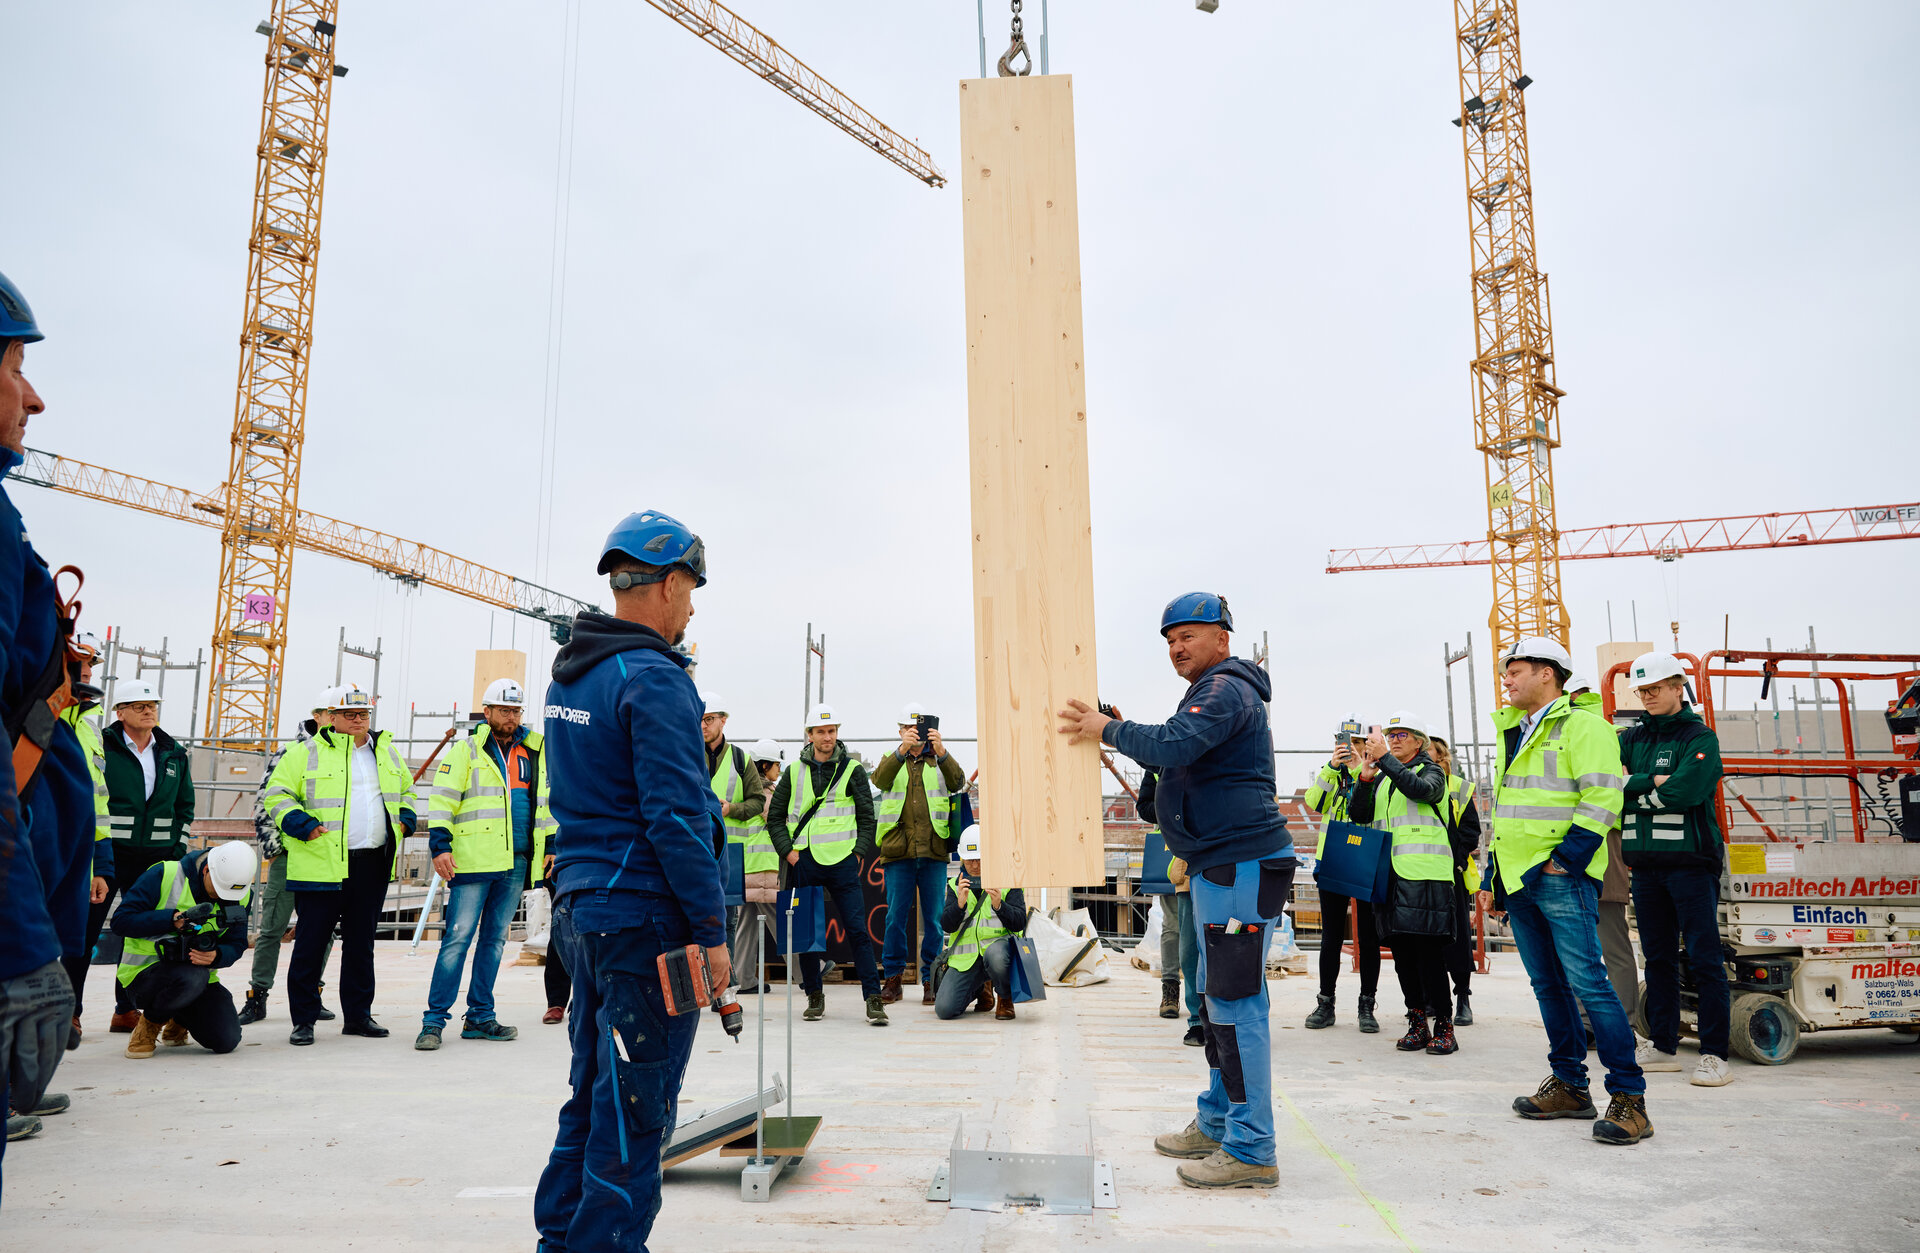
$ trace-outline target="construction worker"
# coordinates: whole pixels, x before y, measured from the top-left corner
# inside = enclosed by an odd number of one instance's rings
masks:
[[[439,1049],[469,950],[477,937],[460,1038],[507,1042],[517,1038],[517,1028],[498,1022],[492,993],[509,927],[525,893],[544,875],[544,847],[553,827],[543,736],[522,726],[524,695],[520,683],[505,677],[491,682],[482,696],[483,721],[449,747],[436,772],[429,803],[429,847],[435,871],[447,885],[443,932],[415,1050]]]
[[[666,1014],[657,961],[666,951],[701,946],[713,987],[730,984],[725,895],[713,849],[723,825],[699,735],[701,704],[679,645],[693,612],[692,593],[707,581],[704,543],[669,515],[648,511],[625,517],[608,536],[597,566],[613,592],[614,614],[583,612],[575,617],[570,641],[557,654],[545,705],[555,814],[561,833],[552,933],[573,981],[571,1096],[560,1111],[554,1147],[536,1190],[534,1216],[544,1248],[601,1252],[643,1251],[661,1204],[660,1144],[676,1119],[677,1102],[700,1014]]]
[[[779,779],[767,812],[768,830],[777,854],[787,863],[789,887],[822,886],[840,916],[860,979],[869,1023],[878,1026],[889,1025],[867,926],[858,869],[859,859],[873,855],[875,827],[872,793],[864,766],[852,759],[838,737],[840,721],[832,706],[817,704],[809,711],[805,730],[809,745]],[[819,953],[804,953],[799,956],[802,989],[808,998],[802,1019],[815,1022],[826,1012]]]
[[[193,1039],[214,1053],[230,1053],[241,1043],[241,1027],[231,994],[219,981],[217,970],[236,963],[247,949],[249,902],[259,860],[251,844],[231,840],[180,860],[158,862],[127,888],[110,925],[125,940],[116,982],[129,990],[141,1016],[124,1055],[131,1059],[151,1059],[158,1040],[177,1047]]]
[[[73,688],[76,702],[58,715],[74,732],[85,754],[94,794],[94,822],[93,865],[86,928],[80,952],[67,954],[62,960],[73,988],[74,1003],[67,1049],[76,1049],[81,1041],[84,989],[91,958],[107,916],[116,872],[110,824],[100,714],[100,692],[92,683],[94,669],[104,650],[99,640],[90,633],[83,633],[74,640],[76,650],[82,654],[78,679]]]
[[[301,751],[320,729],[332,726],[332,709],[339,689],[330,687],[321,692],[308,720],[302,721],[293,739],[279,746],[268,760],[254,801],[254,824],[261,857],[269,863],[268,879],[258,892],[260,904],[259,930],[254,943],[248,990],[237,1020],[244,1027],[265,1018],[269,996],[276,980],[279,952],[293,916],[294,897],[287,887],[287,862],[280,830],[267,813],[265,799],[274,771],[289,751]],[[332,1020],[337,1016],[322,1003],[317,1015],[320,1021]],[[322,969],[332,952],[333,938],[330,933],[322,960]]]
[[[1678,1071],[1679,965],[1685,960],[1697,998],[1700,1054],[1690,1082],[1698,1086],[1723,1086],[1734,1077],[1728,1067],[1730,1000],[1718,918],[1719,882],[1723,866],[1723,842],[1713,803],[1722,770],[1718,737],[1688,705],[1685,665],[1672,654],[1651,652],[1636,658],[1627,672],[1645,710],[1645,717],[1618,733],[1625,774],[1622,848],[1632,871],[1631,892],[1645,961],[1647,1026],[1651,1038],[1640,1045],[1636,1060],[1647,1071]]]
[[[1471,907],[1480,887],[1479,852],[1482,830],[1477,807],[1474,803],[1475,784],[1455,772],[1449,743],[1437,733],[1430,733],[1427,751],[1447,778],[1455,833],[1458,839],[1455,869],[1456,935],[1445,953],[1446,970],[1453,983],[1454,1003],[1453,1024],[1456,1028],[1473,1024],[1470,1000],[1471,978],[1475,963],[1475,940]]]
[[[750,856],[758,866],[774,853],[765,829],[766,784],[746,749],[725,739],[725,729],[729,715],[726,697],[714,692],[702,692],[701,730],[706,752],[711,786],[720,805],[728,845],[739,847],[743,864]],[[744,975],[739,951],[731,946],[740,929],[744,907],[729,907],[730,952],[736,982]]]
[[[897,724],[901,745],[885,755],[872,774],[872,783],[880,792],[877,845],[886,895],[887,921],[882,963],[882,1002],[889,1005],[902,999],[901,978],[911,962],[913,918],[917,901],[921,923],[919,971],[923,1006],[936,1003],[930,974],[941,947],[940,903],[945,893],[955,814],[953,796],[965,788],[966,773],[945,749],[938,726],[929,727],[923,743],[917,722],[928,714],[918,703],[905,705]]]
[[[1548,1033],[1551,1074],[1533,1095],[1515,1099],[1514,1111],[1525,1119],[1595,1119],[1597,1112],[1588,1091],[1585,1042],[1575,1004],[1584,1005],[1606,1073],[1609,1107],[1594,1125],[1593,1139],[1608,1144],[1634,1144],[1652,1133],[1645,1106],[1645,1078],[1634,1058],[1634,1038],[1624,1011],[1608,983],[1597,934],[1597,900],[1606,865],[1606,832],[1619,821],[1622,783],[1619,746],[1611,726],[1571,703],[1562,690],[1573,669],[1565,648],[1549,638],[1533,637],[1517,641],[1501,659],[1507,704],[1493,715],[1503,749],[1495,799],[1492,844],[1496,915],[1508,917]]]
[[[1335,996],[1348,928],[1348,913],[1352,910],[1361,991],[1356,1004],[1356,1024],[1362,1033],[1377,1033],[1380,1028],[1374,1011],[1381,968],[1381,943],[1376,929],[1373,904],[1319,888],[1321,914],[1320,985],[1315,1007],[1303,1022],[1306,1029],[1325,1029],[1336,1022]],[[1316,866],[1324,854],[1327,824],[1351,820],[1348,811],[1355,773],[1361,763],[1354,743],[1364,738],[1366,727],[1357,715],[1350,714],[1338,725],[1333,756],[1311,777],[1304,793],[1304,805],[1324,819],[1316,843]]]
[[[285,849],[287,887],[294,893],[297,922],[294,949],[288,973],[291,1045],[312,1045],[320,1008],[320,980],[329,940],[337,924],[342,946],[340,966],[342,1034],[382,1039],[391,1033],[371,1016],[375,993],[374,948],[378,919],[393,877],[400,840],[416,830],[418,808],[412,776],[387,731],[371,732],[373,697],[352,683],[336,691],[330,727],[317,729],[302,751],[286,753],[270,777],[264,799],[269,816],[281,830]]]
[[[115,882],[130,886],[156,864],[181,859],[194,815],[195,795],[187,752],[158,724],[160,697],[152,684],[138,679],[118,683],[113,695],[115,721],[103,731],[104,773],[108,789],[110,834],[114,845]],[[114,1032],[132,1032],[139,1018],[124,983],[116,983],[115,1010],[109,1029]]]
[[[1386,935],[1403,995],[1409,1027],[1395,1047],[1444,1057],[1457,1051],[1444,955],[1457,927],[1454,883],[1456,850],[1448,778],[1426,751],[1429,741],[1424,721],[1402,710],[1369,732],[1361,753],[1363,762],[1349,800],[1349,817],[1354,822],[1372,825],[1389,833],[1390,889],[1377,915],[1379,929]]]
[[[1204,1188],[1273,1187],[1278,1185],[1272,1109],[1269,1004],[1264,968],[1267,948],[1290,892],[1296,862],[1290,835],[1277,806],[1272,738],[1265,705],[1272,692],[1268,674],[1253,663],[1230,656],[1232,619],[1224,597],[1196,591],[1168,603],[1159,626],[1175,671],[1189,684],[1172,719],[1158,726],[1109,718],[1077,698],[1060,712],[1062,734],[1103,742],[1159,775],[1156,812],[1170,852],[1184,861],[1192,878],[1194,921],[1202,939],[1196,979],[1206,989],[1202,1013],[1210,1082],[1187,1129],[1156,1138],[1157,1152],[1196,1160],[1176,1170],[1183,1184]]]
[[[758,979],[763,941],[778,936],[777,909],[781,861],[766,830],[764,811],[755,826],[747,830],[743,860],[745,904],[739,909],[730,942],[730,952],[742,996],[760,991]],[[777,743],[763,738],[752,746],[749,756],[761,783],[763,797],[770,797],[784,769],[783,755]]]
[[[954,1019],[965,1013],[972,1002],[977,1009],[993,1009],[997,1022],[1016,1019],[1010,988],[1011,970],[1017,959],[1013,939],[1024,933],[1028,911],[1021,888],[988,888],[981,881],[981,838],[979,825],[971,825],[958,841],[962,872],[944,894],[944,906],[939,921],[946,938],[947,965],[934,1003],[937,1018]]]
[[[59,693],[69,678],[67,636],[53,575],[29,541],[22,518],[0,485],[0,703],[13,753],[0,769],[0,931],[0,1110],[24,1115],[23,1134],[31,1134],[40,1113],[66,1107],[66,1096],[45,1093],[71,1032],[72,990],[60,960],[81,953],[93,870],[95,816],[85,753],[72,729],[57,719]],[[44,402],[24,375],[26,346],[44,338],[20,289],[0,274],[0,478],[22,462],[27,421],[45,410]]]

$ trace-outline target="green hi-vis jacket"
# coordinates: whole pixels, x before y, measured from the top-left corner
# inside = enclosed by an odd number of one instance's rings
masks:
[[[1621,841],[1623,855],[1629,867],[1663,868],[1693,866],[1720,870],[1724,846],[1714,803],[1722,768],[1718,737],[1693,710],[1684,709],[1666,717],[1649,716],[1619,732],[1619,743],[1626,776]],[[1665,781],[1655,785],[1655,776],[1666,776]]]

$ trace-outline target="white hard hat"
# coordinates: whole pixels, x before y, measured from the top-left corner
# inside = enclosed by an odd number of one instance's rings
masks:
[[[1594,683],[1583,674],[1576,674],[1567,680],[1563,691],[1570,695],[1584,691],[1594,691]]]
[[[840,720],[832,706],[824,703],[814,704],[805,721],[805,729],[810,730],[817,727],[836,726],[840,725]]]
[[[756,762],[770,762],[779,763],[783,762],[783,753],[777,743],[768,739],[763,739],[754,743],[750,751],[752,759]]]
[[[482,701],[483,706],[498,706],[514,708],[522,708],[524,704],[524,695],[521,685],[510,678],[502,678],[492,681],[485,690]]]
[[[97,636],[90,632],[82,632],[75,636],[73,640],[74,646],[81,650],[90,653],[96,660],[104,654],[104,646]]]
[[[1515,659],[1546,662],[1556,667],[1563,682],[1573,673],[1572,659],[1565,648],[1551,638],[1535,636],[1522,639],[1513,644],[1500,661],[1502,666]]]
[[[966,828],[960,837],[959,856],[964,860],[972,860],[979,859],[981,855],[981,832],[978,824],[973,824]]]
[[[364,709],[370,711],[374,704],[373,696],[352,683],[333,688],[331,710],[335,711]]]
[[[915,722],[916,718],[927,715],[927,711],[923,705],[918,702],[910,702],[902,708],[898,720],[898,725],[903,726],[909,725]]]
[[[1407,710],[1393,712],[1384,725],[1383,732],[1401,729],[1412,731],[1425,739],[1430,737],[1425,720]]]
[[[328,712],[334,708],[338,698],[339,688],[330,686],[323,689],[319,694],[318,703],[311,707],[311,712],[315,713]]]
[[[711,691],[706,691],[701,693],[703,704],[703,716],[707,714],[714,714],[725,716],[730,713],[729,704],[725,696],[720,693]]]
[[[1629,668],[1627,676],[1629,685],[1636,689],[1675,677],[1686,678],[1686,666],[1676,657],[1668,653],[1650,652],[1635,659]]]
[[[206,855],[204,864],[216,895],[227,901],[237,901],[245,895],[255,880],[258,869],[258,856],[252,845],[242,841],[230,841],[213,846]]]
[[[152,684],[143,680],[136,679],[123,682],[116,687],[114,701],[115,710],[127,704],[146,702],[158,703],[162,699]]]

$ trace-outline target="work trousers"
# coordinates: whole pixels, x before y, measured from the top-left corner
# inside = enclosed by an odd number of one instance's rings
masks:
[[[535,1219],[543,1250],[571,1250],[575,1253],[646,1253],[647,1239],[661,1206],[661,1146],[676,1119],[678,1097],[701,1013],[667,1016],[658,977],[658,955],[693,942],[691,929],[675,903],[663,899],[632,926],[633,913],[594,900],[594,892],[573,892],[555,903],[551,935],[574,979],[574,1006],[569,1018],[572,1094],[560,1110],[555,1144],[535,1192]]]
[[[543,982],[549,1008],[565,1009],[571,998],[571,980],[559,947],[553,940],[553,934],[550,923],[548,943],[543,965]],[[549,879],[543,883],[551,899],[556,895],[556,889],[553,880]]]
[[[943,975],[936,993],[935,1010],[937,1018],[950,1020],[962,1016],[977,996],[982,984],[990,981],[996,996],[1011,1004],[1010,973],[1015,957],[1012,937],[1002,937],[986,945],[971,967],[964,970],[949,967]]]
[[[1337,980],[1344,960],[1343,948],[1349,931],[1347,917],[1350,906],[1356,912],[1358,934],[1357,942],[1361,997],[1376,996],[1381,970],[1381,941],[1376,929],[1372,904],[1365,901],[1354,902],[1351,897],[1327,892],[1323,889],[1320,896],[1322,916],[1321,945],[1319,959],[1320,994],[1335,996]]]
[[[258,889],[261,903],[261,919],[259,931],[255,938],[249,985],[255,992],[268,993],[275,984],[282,937],[294,915],[294,894],[287,889],[286,858],[284,853],[271,861],[267,883]],[[332,953],[333,935],[329,933],[321,960],[322,968]]]
[[[1634,1059],[1634,1035],[1608,981],[1598,938],[1597,908],[1599,884],[1584,873],[1550,874],[1537,868],[1529,885],[1507,896],[1508,916],[1514,939],[1535,993],[1549,1041],[1549,1061],[1554,1075],[1569,1087],[1588,1089],[1587,1048],[1579,1014],[1583,1005],[1606,1072],[1606,1090],[1613,1094],[1643,1095],[1646,1077]]]
[[[72,1017],[76,1019],[82,1018],[85,984],[93,955],[112,905],[116,889],[116,880],[109,879],[106,899],[97,904],[89,904],[83,947],[80,954],[63,956],[62,962],[72,986],[74,998]],[[116,980],[116,1009],[120,990]]]
[[[1445,951],[1446,972],[1451,978],[1455,995],[1464,997],[1471,994],[1471,978],[1474,968],[1475,938],[1472,921],[1471,898],[1463,883],[1456,878],[1455,887],[1455,937],[1447,945]]]
[[[1639,974],[1628,924],[1628,906],[1626,902],[1609,902],[1602,900],[1598,905],[1598,934],[1609,982],[1630,1020],[1638,1003],[1639,989]]]
[[[840,862],[825,866],[816,863],[810,849],[800,851],[800,860],[792,866],[791,887],[822,887],[837,911],[844,928],[865,997],[870,998],[880,995],[880,979],[869,935],[857,859],[850,854]],[[799,954],[801,988],[810,995],[821,992],[823,952]]]
[[[1181,936],[1174,894],[1161,895],[1162,920],[1159,935],[1159,953],[1161,977],[1176,981],[1180,980]]]
[[[1201,939],[1197,976],[1204,990],[1202,1020],[1209,1071],[1209,1087],[1198,1096],[1196,1120],[1200,1129],[1238,1160],[1260,1167],[1276,1164],[1271,1083],[1269,998],[1265,974],[1265,953],[1290,891],[1295,866],[1291,859],[1249,860],[1207,870],[1192,877],[1193,918]],[[1243,929],[1230,935],[1226,929],[1231,920]]]
[[[1647,1023],[1649,1037],[1657,1049],[1669,1053],[1677,1051],[1679,1023],[1679,968],[1684,959],[1697,995],[1700,1049],[1703,1055],[1729,1056],[1730,998],[1718,923],[1718,873],[1705,867],[1641,868],[1634,870],[1631,888],[1639,929],[1646,976]]]
[[[774,905],[766,902],[749,902],[737,908],[734,929],[731,936],[730,952],[733,968],[733,984],[738,987],[756,986],[761,980],[763,953],[763,945],[776,940],[779,933],[778,912]]]
[[[1450,941],[1447,937],[1402,934],[1389,937],[1389,946],[1406,1008],[1411,1012],[1429,1014],[1439,1022],[1451,1022],[1452,1005],[1448,987],[1447,952]]]
[[[918,903],[920,921],[919,970],[922,982],[930,978],[932,967],[941,950],[943,939],[939,924],[947,880],[947,860],[929,858],[910,858],[887,863],[882,868],[886,896],[887,918],[882,966],[885,977],[901,976],[910,966],[914,907]]]
[[[162,961],[143,970],[125,986],[138,1010],[147,1018],[162,1024],[172,1021],[184,1027],[194,1040],[216,1054],[230,1053],[240,1045],[242,1032],[232,996],[222,983],[208,981],[209,968],[182,962]]]
[[[384,905],[391,874],[392,850],[384,847],[350,850],[346,878],[335,890],[295,891],[298,924],[288,978],[289,1014],[295,1026],[311,1026],[317,1021],[321,1003],[319,987],[330,939],[336,924],[341,932],[340,989],[341,1012],[348,1025],[369,1019],[375,994],[374,945],[379,914]]]
[[[511,870],[491,878],[449,883],[442,938],[430,984],[428,1006],[423,1016],[423,1029],[441,1031],[447,1025],[469,949],[473,950],[472,970],[468,983],[465,1022],[480,1024],[495,1021],[494,987],[508,931],[519,904],[527,870],[527,855],[516,855]]]

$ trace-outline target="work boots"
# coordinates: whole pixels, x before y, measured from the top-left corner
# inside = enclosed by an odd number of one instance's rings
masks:
[[[1653,1136],[1654,1130],[1646,1113],[1644,1094],[1612,1094],[1605,1116],[1595,1123],[1592,1133],[1594,1141],[1608,1144],[1629,1145]]]
[[[1277,1165],[1258,1166],[1241,1161],[1221,1147],[1201,1161],[1176,1168],[1176,1175],[1188,1187],[1222,1189],[1231,1188],[1273,1188],[1278,1186]]]
[[[111,1033],[128,1033],[135,1030],[139,1023],[140,1015],[135,1009],[123,1012],[116,1012],[111,1016],[109,1029]]]
[[[824,1014],[826,1006],[823,990],[806,993],[807,1004],[802,1016],[804,1021],[818,1021]]]
[[[1374,1013],[1376,997],[1372,995],[1363,995],[1358,998],[1357,1007],[1357,1021],[1359,1031],[1363,1033],[1377,1033],[1380,1029],[1378,1021]]]
[[[152,1057],[163,1025],[140,1014],[124,1055],[131,1059],[147,1059]]]
[[[1423,1050],[1432,1040],[1425,1014],[1415,1011],[1408,1011],[1409,1030],[1396,1044],[1397,1050],[1410,1052]]]
[[[1443,1056],[1457,1052],[1458,1046],[1455,1039],[1453,1022],[1442,1018],[1436,1018],[1433,1025],[1431,1041],[1425,1046],[1425,1052],[1430,1055]]]
[[[1516,1098],[1512,1104],[1513,1111],[1521,1117],[1533,1120],[1544,1120],[1564,1118],[1593,1119],[1598,1115],[1587,1088],[1576,1088],[1566,1084],[1556,1076],[1550,1075],[1533,1095]]]
[[[899,1002],[902,998],[902,976],[897,974],[885,977],[880,998],[882,1004],[891,1004]]]
[[[1334,998],[1331,994],[1321,993],[1316,996],[1316,1006],[1303,1022],[1306,1029],[1323,1029],[1335,1024],[1336,1019]]]
[[[1163,978],[1161,982],[1161,999],[1158,1014],[1162,1019],[1174,1019],[1180,1016],[1180,983],[1178,979]]]
[[[1013,1021],[1016,1017],[1016,1013],[1012,999],[1008,996],[999,999],[995,1012],[995,1021]]]
[[[1453,1024],[1457,1026],[1473,1025],[1473,1016],[1470,1005],[1470,993],[1462,992],[1457,996]]]
[[[177,1047],[184,1046],[189,1043],[189,1034],[188,1029],[177,1021],[171,1020],[163,1027],[160,1039],[162,1043],[170,1047]]]
[[[244,1026],[263,1020],[266,1016],[268,992],[250,988],[246,994],[245,1003],[238,1016],[239,1023]]]
[[[1220,1148],[1220,1143],[1209,1136],[1197,1126],[1197,1117],[1182,1131],[1163,1134],[1155,1138],[1154,1145],[1156,1151],[1165,1156],[1190,1159],[1204,1159]]]
[[[983,982],[979,995],[973,1006],[976,1011],[986,1012],[995,1008],[995,994],[991,983]]]
[[[922,994],[922,1005],[927,1006],[933,1006],[936,1002],[936,992],[932,980],[924,975],[921,980]]]

